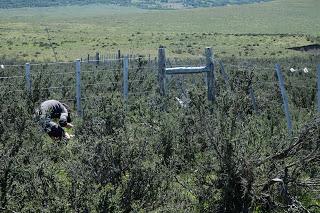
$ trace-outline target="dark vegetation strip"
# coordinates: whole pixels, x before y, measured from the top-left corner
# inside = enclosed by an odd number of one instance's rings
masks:
[[[133,2],[130,0],[84,0],[86,1],[78,0],[71,0],[67,1],[63,0],[51,1],[40,1],[18,0],[14,1],[6,0],[0,4],[0,8],[10,8],[33,7],[45,7],[60,6],[77,5],[100,4],[108,4],[124,6],[136,6],[141,8],[154,9],[167,9],[171,8],[165,4],[169,3],[171,2],[167,0],[161,1],[153,1],[141,0],[137,2]],[[223,6],[231,4],[246,4],[251,3],[271,1],[272,0],[180,0],[173,2],[176,4],[181,4],[187,8],[206,7],[210,7]]]

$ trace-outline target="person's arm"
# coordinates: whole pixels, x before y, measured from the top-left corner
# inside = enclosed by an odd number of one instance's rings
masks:
[[[65,131],[64,139],[70,140],[70,139],[74,137],[74,135],[71,135],[66,132]]]
[[[66,127],[68,124],[67,120],[68,114],[69,113],[61,113],[59,121],[59,125],[62,127]]]
[[[61,127],[57,124],[55,122],[49,121],[51,122],[46,123],[46,131],[51,138],[54,139],[60,139],[60,140],[65,137],[65,132],[62,127]]]

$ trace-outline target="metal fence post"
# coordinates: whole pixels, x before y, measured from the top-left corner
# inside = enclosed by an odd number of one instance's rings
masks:
[[[96,65],[99,65],[100,60],[100,56],[99,52],[96,52],[96,56],[95,61],[96,61]]]
[[[26,86],[28,91],[31,95],[31,85],[30,70],[30,63],[26,63],[25,66],[25,70]]]
[[[76,62],[76,102],[77,112],[78,116],[82,117],[81,100],[81,64],[80,59],[77,59]]]
[[[123,89],[124,101],[127,102],[128,100],[128,66],[129,60],[128,55],[124,57],[123,64]]]
[[[318,64],[317,67],[317,110],[319,114],[320,112],[320,64]]]
[[[158,53],[158,77],[160,88],[160,94],[161,96],[165,96],[166,91],[165,86],[166,67],[165,50],[165,48],[159,48]]]
[[[208,70],[207,71],[207,78],[208,84],[207,82],[208,90],[208,100],[212,102],[216,101],[215,100],[215,81],[214,70],[213,55],[211,47],[207,47],[205,50],[206,60],[206,66]]]
[[[282,100],[283,98],[284,109],[286,117],[288,129],[289,135],[292,136],[292,125],[291,118],[289,110],[288,102],[288,98],[286,92],[284,84],[284,80],[282,75],[281,72],[280,65],[278,64],[275,65],[277,76],[278,76],[280,91],[281,89]]]

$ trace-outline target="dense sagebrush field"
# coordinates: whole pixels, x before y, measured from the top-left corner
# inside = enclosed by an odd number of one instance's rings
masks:
[[[0,51],[1,55],[0,86],[0,211],[7,212],[241,212],[320,212],[320,177],[319,173],[320,145],[320,122],[317,111],[317,79],[316,66],[320,63],[320,59],[316,52],[306,53],[285,49],[294,46],[305,45],[319,42],[319,16],[317,12],[319,2],[314,0],[278,0],[267,3],[216,8],[168,11],[155,11],[105,6],[93,6],[35,9],[31,8],[0,10]],[[160,97],[157,78],[158,66],[151,56],[156,56],[159,45],[167,46],[167,66],[195,66],[204,65],[203,51],[205,46],[212,46],[215,52],[216,98],[214,103],[208,102],[204,75],[168,76],[167,83],[168,96]],[[42,100],[53,98],[66,102],[72,107],[75,138],[69,141],[53,141],[41,131],[33,115],[34,110]],[[123,102],[122,59],[96,63],[81,62],[81,83],[83,117],[76,116],[75,91],[75,63],[38,63],[55,60],[52,48],[57,52],[58,61],[70,61],[97,52],[114,52],[119,49],[124,53],[142,55],[129,61],[129,99],[127,103]],[[293,129],[292,136],[288,132],[278,80],[274,70],[275,62],[281,65],[288,97]],[[27,93],[23,65],[7,65],[14,63],[22,64],[27,61],[35,61],[31,66],[32,93]],[[181,107],[175,99],[186,95],[192,100],[187,107]],[[222,61],[229,78],[228,84],[221,75]],[[257,106],[255,111],[249,89],[253,88]]]
[[[214,104],[207,101],[204,75],[198,75],[170,77],[167,82],[168,97],[160,97],[156,78],[157,68],[156,62],[141,59],[131,60],[129,68],[129,102],[124,104],[122,94],[122,72],[121,63],[95,64],[82,63],[82,101],[84,113],[82,118],[74,116],[75,129],[71,132],[77,136],[69,141],[53,141],[40,130],[32,115],[35,107],[43,100],[53,98],[67,102],[75,109],[75,89],[74,64],[54,64],[32,65],[32,96],[26,92],[24,79],[2,79],[0,93],[2,100],[0,105],[1,113],[1,208],[6,211],[87,212],[246,212],[319,212],[319,121],[316,117],[316,64],[320,63],[319,59],[295,59],[280,60],[288,94],[291,116],[293,123],[293,135],[289,137],[279,87],[273,69],[273,61],[257,60],[237,61],[233,60],[225,61],[225,70],[229,76],[229,84],[225,83],[220,72],[222,67],[216,62],[216,100]],[[18,75],[25,67],[6,67],[0,71],[1,76]],[[187,108],[183,108],[176,102],[175,97],[180,97],[187,92],[191,102]],[[169,62],[173,66],[186,64],[198,65],[204,62],[186,59]],[[254,110],[248,91],[252,85],[257,103],[258,111]],[[294,64],[297,71],[293,73],[287,70]],[[305,73],[301,70],[307,66],[311,72]]]

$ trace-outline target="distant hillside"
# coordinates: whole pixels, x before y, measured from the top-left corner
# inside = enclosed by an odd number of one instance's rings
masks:
[[[232,4],[244,4],[260,2],[272,1],[270,0],[140,0],[136,2],[133,1],[129,4],[137,6],[141,8],[152,9],[171,9],[188,8],[205,7],[209,7],[222,6]]]
[[[231,4],[243,4],[259,2],[270,1],[272,0],[1,0],[0,8],[9,8],[32,7],[44,7],[57,6],[76,5],[97,4],[95,3],[108,4],[113,4],[127,6],[135,6],[140,8],[151,9],[174,9],[185,8],[206,7],[221,6]]]

